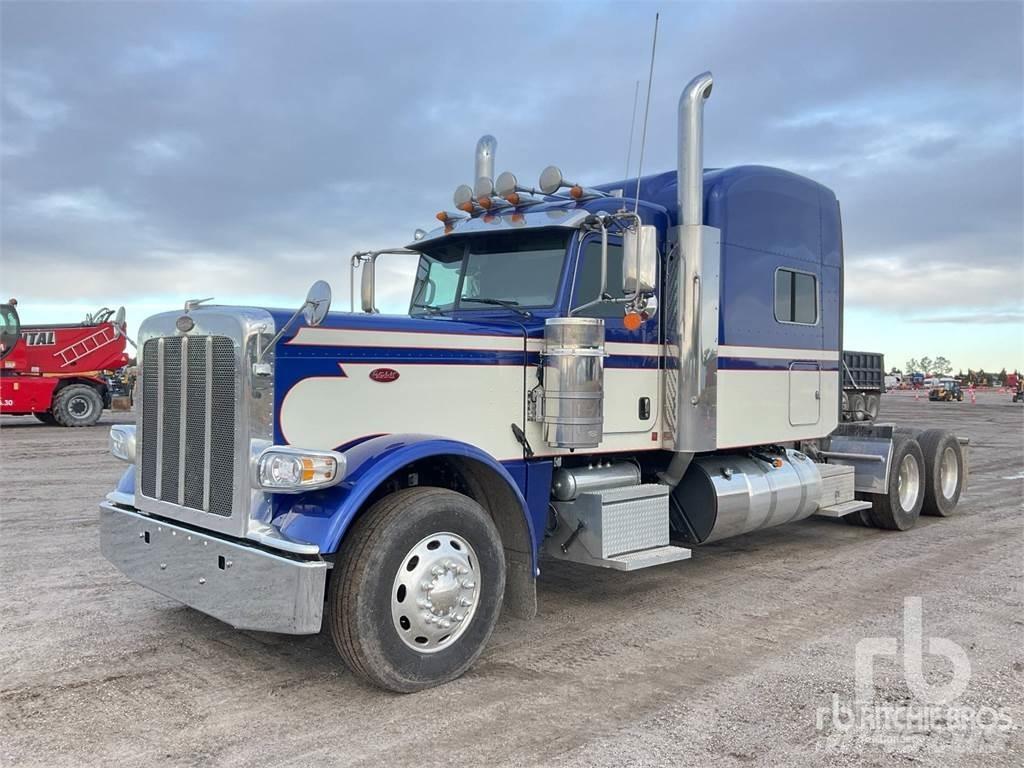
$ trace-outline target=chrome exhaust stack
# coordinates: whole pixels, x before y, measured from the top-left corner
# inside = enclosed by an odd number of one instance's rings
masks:
[[[709,71],[692,79],[681,93],[678,110],[677,200],[678,208],[677,244],[671,255],[666,278],[666,330],[667,354],[678,359],[678,366],[670,366],[666,372],[665,401],[666,426],[663,447],[680,455],[663,475],[662,480],[673,486],[679,482],[692,454],[717,449],[717,376],[720,244],[720,230],[704,225],[703,117],[704,103],[711,94],[713,79]]]
[[[493,183],[494,178],[495,156],[497,144],[497,139],[493,136],[488,134],[481,137],[477,142],[475,154],[475,165],[473,183],[474,188],[480,178],[485,178],[489,180]]]
[[[680,226],[692,225],[703,226],[703,116],[704,102],[710,97],[713,85],[713,78],[711,72],[704,72],[691,80],[681,94],[678,107],[677,170],[677,201]]]

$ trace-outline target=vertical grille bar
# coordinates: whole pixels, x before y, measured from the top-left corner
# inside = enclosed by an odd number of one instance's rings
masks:
[[[187,366],[183,378],[186,384],[183,390],[187,394],[186,407],[183,411],[183,459],[181,463],[182,490],[181,497],[183,506],[195,509],[205,509],[204,500],[208,490],[207,474],[205,470],[208,452],[206,423],[208,419],[209,407],[206,383],[209,371],[207,355],[210,344],[210,337],[190,337],[183,358],[183,365]]]
[[[181,434],[182,424],[182,408],[185,404],[182,391],[185,387],[183,375],[183,337],[169,337],[163,339],[164,361],[161,383],[163,394],[163,406],[160,413],[162,423],[161,456],[161,469],[160,500],[178,505],[181,503],[180,488],[180,466],[183,459]]]
[[[230,516],[234,491],[235,427],[235,400],[236,378],[233,343],[229,338],[217,336],[213,340],[213,357],[210,401],[211,425],[210,470],[208,477],[210,488],[210,513],[226,516]]]
[[[142,431],[141,439],[140,488],[143,495],[153,497],[157,496],[156,481],[158,469],[158,392],[159,376],[158,371],[160,355],[159,340],[151,339],[145,343],[142,352],[142,385],[140,389],[141,403]]]
[[[202,474],[203,480],[203,489],[202,510],[210,511],[210,483],[208,479],[210,475],[211,437],[211,420],[212,408],[210,407],[212,399],[213,355],[213,341],[212,337],[207,337],[205,346],[204,409],[204,458]]]
[[[179,437],[178,456],[177,499],[180,503],[185,504],[185,478],[187,459],[186,450],[188,402],[188,374],[189,370],[188,357],[189,337],[181,337],[180,370],[180,393]]]
[[[162,498],[163,440],[164,408],[164,379],[165,357],[165,339],[160,338],[157,345],[157,375],[156,380],[157,386],[156,427],[156,467],[155,490],[157,496]]]

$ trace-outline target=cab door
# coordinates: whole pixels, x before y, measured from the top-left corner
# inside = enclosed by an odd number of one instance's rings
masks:
[[[656,299],[651,301],[650,315],[636,331],[625,329],[623,303],[606,302],[575,311],[597,298],[600,292],[601,242],[597,235],[587,235],[580,244],[570,299],[573,315],[583,317],[597,317],[604,320],[606,348],[604,379],[604,447],[651,447],[649,433],[657,429],[660,410],[659,382],[660,370],[660,347],[658,343],[658,319]],[[622,298],[622,245],[620,236],[609,236],[606,292],[614,298]],[[608,444],[608,438],[612,438],[614,445]]]
[[[815,362],[792,362],[789,368],[789,421],[791,426],[800,426],[815,425],[820,421],[821,413],[821,374],[820,365]]]

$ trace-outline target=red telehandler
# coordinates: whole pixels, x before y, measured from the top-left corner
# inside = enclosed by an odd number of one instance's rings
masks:
[[[0,413],[7,415],[33,415],[43,423],[72,427],[91,426],[97,422],[103,410],[111,405],[111,391],[103,372],[121,368],[129,362],[125,350],[127,338],[123,307],[118,312],[104,308],[79,323],[21,326],[16,299],[0,305]]]

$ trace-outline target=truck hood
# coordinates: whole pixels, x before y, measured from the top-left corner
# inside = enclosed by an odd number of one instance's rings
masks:
[[[320,329],[409,333],[497,336],[527,336],[531,338],[543,337],[544,317],[521,317],[511,312],[500,312],[474,311],[453,316],[414,317],[406,315],[392,315],[340,312],[329,313],[324,322],[316,330],[305,327],[300,319],[281,341],[286,343],[319,337],[326,338],[329,334],[318,334],[309,332]],[[295,310],[267,309],[273,316],[278,328],[283,327]]]

